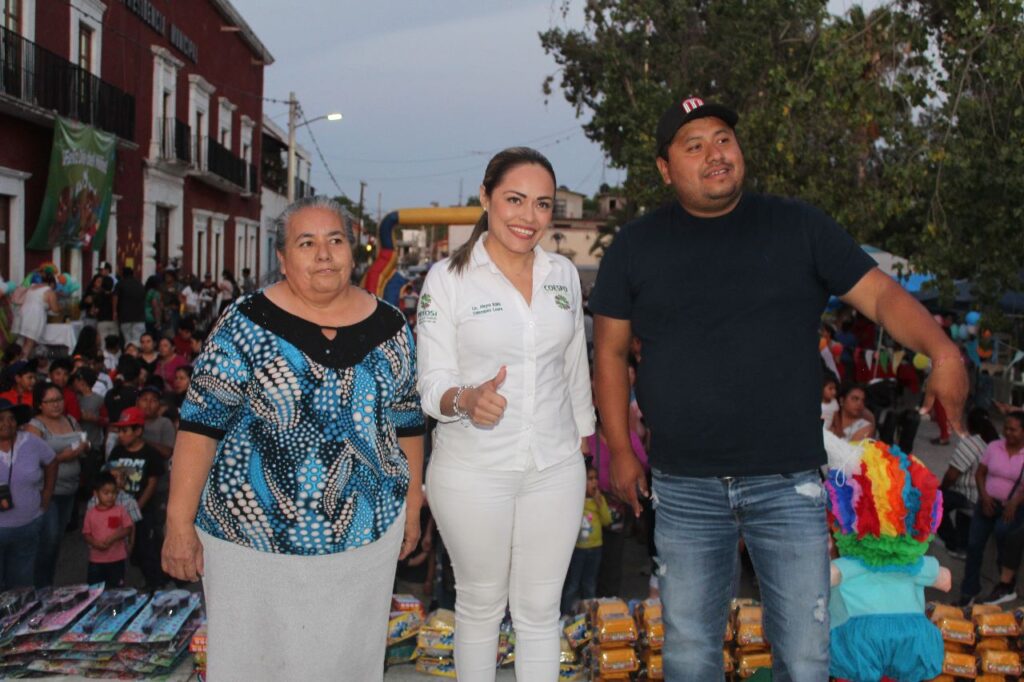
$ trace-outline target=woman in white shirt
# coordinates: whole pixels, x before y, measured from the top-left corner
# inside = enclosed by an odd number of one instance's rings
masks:
[[[460,681],[493,681],[500,622],[509,603],[517,634],[516,673],[518,680],[553,682],[559,677],[559,597],[578,531],[586,485],[580,440],[595,431],[578,271],[566,258],[543,251],[538,244],[552,220],[556,184],[550,161],[530,148],[511,148],[497,154],[488,164],[479,194],[485,211],[467,243],[430,269],[423,287],[417,315],[419,387],[423,409],[438,421],[427,479],[428,502],[453,561],[457,589],[455,657]]]

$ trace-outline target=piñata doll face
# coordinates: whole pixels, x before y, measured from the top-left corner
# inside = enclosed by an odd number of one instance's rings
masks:
[[[937,479],[922,462],[912,455],[905,454],[897,447],[874,441],[864,441],[862,458],[858,467],[848,476],[837,470],[830,470],[827,482],[829,523],[841,556],[856,558],[873,567],[913,565],[923,556],[942,517],[942,498]]]

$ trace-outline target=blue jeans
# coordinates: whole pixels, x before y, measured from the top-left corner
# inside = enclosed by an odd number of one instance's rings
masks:
[[[66,495],[53,495],[49,507],[42,517],[37,557],[35,563],[35,575],[34,582],[36,589],[53,585],[60,545],[70,520],[76,499],[74,494]]]
[[[563,614],[572,613],[574,605],[580,598],[587,599],[592,599],[596,597],[597,586],[602,554],[602,546],[590,548],[574,548],[564,586],[562,596],[561,610]]]
[[[738,560],[737,544],[743,537],[759,579],[766,637],[773,645],[773,679],[777,682],[820,682],[829,678],[829,623],[828,610],[830,566],[824,490],[817,470],[781,475],[697,478],[667,475],[655,470],[653,480],[653,501],[656,516],[655,535],[659,565],[659,585],[664,608],[665,637],[664,654],[665,678],[674,682],[723,680],[722,645]]]
[[[22,526],[11,528],[0,528],[0,592],[18,587],[31,587],[33,583],[33,574],[43,516],[39,516],[34,520]]]
[[[997,515],[991,518],[984,515],[979,501],[976,505],[971,519],[964,576],[961,585],[961,596],[977,596],[981,590],[980,577],[985,548],[990,536],[995,534],[997,549],[997,566],[1005,566],[1004,550],[1006,538],[1010,533],[1024,524],[1024,507],[1018,508],[1016,516],[1010,524],[1002,519],[1002,506],[999,507]]]

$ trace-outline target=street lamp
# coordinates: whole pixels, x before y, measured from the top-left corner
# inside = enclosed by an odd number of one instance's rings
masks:
[[[324,119],[331,121],[343,120],[342,113],[334,112],[320,116],[297,124],[299,105],[294,92],[289,92],[288,147],[287,188],[287,200],[290,205],[295,200],[296,160],[296,149],[295,132],[297,128]]]

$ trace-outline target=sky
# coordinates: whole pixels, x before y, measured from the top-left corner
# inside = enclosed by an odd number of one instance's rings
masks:
[[[553,58],[542,50],[538,33],[554,26],[582,26],[582,0],[571,0],[568,16],[561,15],[562,0],[309,0],[298,4],[276,0],[231,0],[276,60],[265,69],[264,96],[284,101],[293,90],[308,120],[337,110],[345,116],[340,122],[321,120],[298,129],[297,141],[313,155],[312,183],[319,194],[344,194],[358,201],[361,180],[366,181],[365,206],[371,215],[401,208],[460,204],[477,191],[487,162],[494,153],[509,146],[528,145],[540,150],[553,162],[559,184],[591,196],[604,181],[613,186],[624,181],[624,171],[609,167],[599,146],[585,138],[582,128],[590,112],[578,116],[557,89],[548,99],[541,91],[544,78],[558,70]],[[265,101],[265,114],[287,130],[287,105]],[[850,0],[830,0],[829,10],[841,13],[855,3]],[[311,134],[315,137],[325,160],[320,160]]]
[[[525,144],[541,150],[553,163],[559,184],[590,195],[604,182],[614,185],[624,180],[624,172],[606,166],[601,148],[585,138],[581,127],[589,116],[580,119],[558,91],[546,99],[541,89],[544,78],[557,70],[553,59],[541,48],[538,33],[552,26],[564,26],[560,0],[446,0],[439,2],[384,0],[377,2],[310,0],[299,5],[272,0],[233,0],[235,6],[276,59],[264,74],[264,97],[285,100],[293,90],[308,119],[339,110],[345,117],[340,122],[322,120],[298,129],[297,141],[313,155],[312,183],[319,194],[339,194],[310,136],[312,132],[342,193],[358,201],[360,180],[367,182],[365,206],[376,217],[379,197],[383,213],[400,208],[464,203],[469,195],[477,193],[486,163],[494,153],[506,147]],[[283,129],[287,129],[287,105],[266,101],[264,113]],[[567,21],[582,23],[578,6]]]

